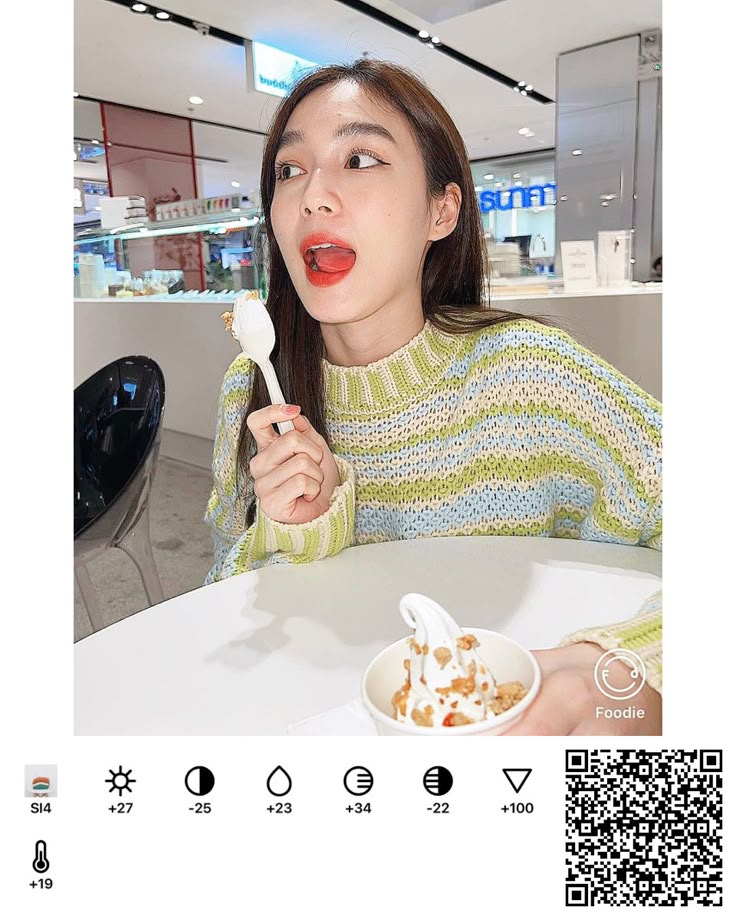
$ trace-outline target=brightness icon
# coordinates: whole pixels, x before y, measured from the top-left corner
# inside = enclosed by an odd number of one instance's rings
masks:
[[[124,771],[121,765],[117,771],[109,770],[111,777],[104,781],[110,784],[109,792],[118,791],[119,796],[122,796],[123,791],[129,792],[133,791],[130,784],[137,781],[131,777],[132,770]]]

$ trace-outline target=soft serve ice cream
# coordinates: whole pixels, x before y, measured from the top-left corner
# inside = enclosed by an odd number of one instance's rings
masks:
[[[447,612],[437,603],[423,594],[407,594],[400,600],[400,610],[404,619],[416,632],[408,640],[409,656],[404,662],[407,674],[404,682],[392,697],[394,718],[402,722],[411,720],[415,725],[429,727],[444,726],[449,727],[465,725],[494,718],[522,699],[527,691],[518,680],[498,685],[487,665],[477,653],[478,640],[473,634],[464,632]]]

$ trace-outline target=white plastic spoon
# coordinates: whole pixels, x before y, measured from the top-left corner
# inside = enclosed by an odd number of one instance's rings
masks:
[[[285,400],[274,369],[270,360],[270,356],[275,346],[275,332],[272,321],[265,306],[255,291],[249,291],[236,298],[233,309],[232,335],[239,341],[244,354],[258,365],[264,377],[272,404],[284,404]],[[294,424],[289,420],[276,423],[280,434],[294,430]]]

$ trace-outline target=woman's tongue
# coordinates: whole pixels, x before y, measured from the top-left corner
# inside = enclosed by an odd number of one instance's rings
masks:
[[[332,247],[312,250],[312,257],[321,272],[333,273],[345,271],[352,268],[356,259],[356,253],[352,250],[339,247]]]

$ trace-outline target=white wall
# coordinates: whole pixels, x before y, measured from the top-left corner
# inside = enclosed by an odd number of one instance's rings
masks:
[[[126,355],[143,354],[156,360],[162,368],[167,388],[162,454],[205,467],[210,467],[218,397],[226,368],[239,352],[238,344],[225,331],[219,314],[230,307],[224,303],[194,303],[183,301],[148,301],[141,297],[128,300],[75,301],[74,346],[75,386],[109,362]],[[655,397],[661,400],[662,346],[660,294],[641,294],[518,299],[494,297],[496,306],[526,314],[539,313],[554,315],[565,329]]]

